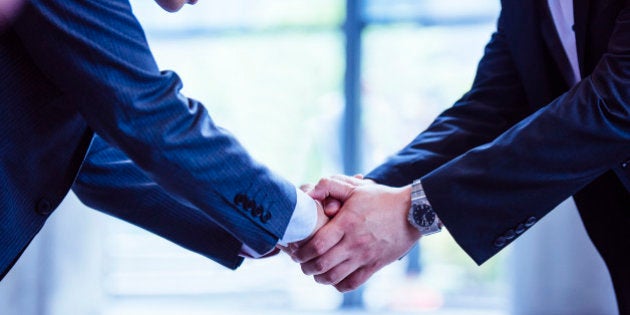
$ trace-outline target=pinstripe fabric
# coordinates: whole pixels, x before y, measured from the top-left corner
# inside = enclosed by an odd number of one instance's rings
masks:
[[[45,79],[28,58],[16,34],[10,31],[0,36],[0,103],[2,107],[0,118],[0,214],[0,274],[4,274],[6,269],[40,229],[48,216],[37,212],[38,206],[47,205],[52,209],[59,204],[69,189],[89,143],[91,135],[80,115],[62,109],[52,110],[56,104],[65,100],[49,81]]]
[[[269,251],[284,233],[296,203],[295,187],[253,160],[233,136],[213,123],[203,104],[179,94],[182,83],[174,72],[159,72],[148,46],[143,31],[133,15],[129,3],[124,0],[71,0],[65,1],[33,0],[28,2],[13,26],[0,36],[0,107],[0,172],[0,270],[6,270],[41,227],[49,213],[58,205],[71,186],[84,159],[94,130],[104,139],[95,141],[99,150],[89,155],[75,188],[83,201],[101,210],[159,234],[231,268],[237,267],[241,260],[236,255],[242,241],[257,252]]]
[[[95,136],[87,158],[75,183],[73,189],[82,202],[91,207],[141,227],[170,240],[186,248],[199,253],[232,269],[240,265],[242,258],[238,256],[242,243],[216,224],[207,214],[182,200],[176,200],[151,180],[121,151],[107,144],[102,138]]]

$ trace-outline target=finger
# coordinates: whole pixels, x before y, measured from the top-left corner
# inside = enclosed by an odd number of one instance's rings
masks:
[[[322,178],[317,184],[308,194],[313,198],[319,200],[324,200],[330,197],[343,201],[347,200],[356,186],[349,183],[332,178]]]
[[[299,187],[303,192],[307,193],[312,190],[314,186],[311,184],[304,184]]]
[[[286,247],[279,244],[277,244],[276,247],[277,248],[281,250],[286,253],[290,253],[291,252],[290,245],[290,244]]]
[[[340,201],[336,199],[332,198],[327,198],[324,202],[324,213],[329,217],[333,217],[338,213],[341,208],[342,205]]]
[[[296,243],[289,243],[288,246],[290,252],[293,253],[297,250],[299,249],[299,242],[294,242]]]
[[[358,269],[352,273],[347,277],[338,283],[333,286],[340,292],[347,292],[352,291],[358,288],[366,282],[372,275],[375,271],[372,269],[367,267],[363,267]]]
[[[301,264],[301,267],[304,274],[309,275],[320,275],[326,273],[335,268],[339,265],[352,259],[352,253],[344,241],[342,240],[332,248],[324,254],[320,256]],[[357,267],[353,268],[357,270]]]
[[[336,285],[342,281],[346,278],[351,274],[361,267],[356,260],[346,260],[322,274],[314,275],[314,278],[317,283],[328,285]]]
[[[315,234],[309,241],[304,244],[301,244],[299,248],[293,252],[292,256],[294,257],[296,262],[303,263],[309,261],[317,257],[321,256],[327,252],[342,240],[344,233],[335,223],[334,225],[334,218],[329,224],[325,225],[315,233]]]
[[[361,178],[356,177],[357,175],[350,177],[352,176],[340,175],[334,175],[330,177],[341,182],[347,183],[354,186],[359,186],[363,184],[362,177],[360,174]]]

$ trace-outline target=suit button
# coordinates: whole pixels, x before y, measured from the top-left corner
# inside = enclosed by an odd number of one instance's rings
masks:
[[[52,203],[48,200],[44,198],[43,198],[38,201],[36,208],[36,212],[41,215],[48,215],[53,212],[51,211],[53,210]]]
[[[241,194],[237,194],[234,198],[234,200],[233,200],[236,205],[239,205],[244,204],[244,203],[246,199],[245,195]]]
[[[623,169],[629,168],[628,167],[630,164],[630,160],[626,161],[621,164],[621,166]]]
[[[516,236],[516,234],[514,230],[511,229],[507,231],[504,235],[504,236],[507,240],[511,240],[515,238]]]
[[[515,230],[516,234],[522,234],[526,229],[524,225],[524,223],[523,225],[522,223],[518,225]]]
[[[252,215],[256,217],[261,215],[263,212],[264,211],[262,207],[260,206],[258,206],[251,210]]]
[[[525,223],[525,227],[528,228],[534,225],[537,221],[536,217],[530,217],[530,219],[529,217]]]
[[[267,223],[271,218],[272,217],[270,212],[264,212],[260,217],[261,222],[263,223]]]
[[[251,211],[257,207],[255,206],[257,206],[255,202],[251,200],[246,200],[243,206],[244,209],[248,211]]]
[[[499,237],[495,240],[494,245],[496,247],[501,247],[505,246],[506,242],[506,240],[503,236]]]

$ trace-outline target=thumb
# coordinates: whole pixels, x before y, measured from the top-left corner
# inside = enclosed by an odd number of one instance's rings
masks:
[[[325,200],[323,204],[324,208],[324,213],[330,218],[334,217],[339,211],[341,209],[342,203],[338,200],[330,197]]]
[[[308,194],[313,198],[319,200],[325,200],[329,198],[335,199],[341,202],[343,202],[348,199],[354,190],[355,186],[346,182],[344,182],[334,178],[322,178],[317,184]]]

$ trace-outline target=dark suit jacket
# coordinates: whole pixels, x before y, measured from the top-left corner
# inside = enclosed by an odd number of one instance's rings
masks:
[[[296,203],[295,188],[252,159],[232,135],[215,125],[201,103],[179,94],[182,84],[176,73],[159,71],[147,44],[143,31],[126,0],[31,0],[14,24],[0,35],[0,168],[0,275],[4,275],[73,185],[79,197],[87,204],[148,229],[209,257],[230,268],[236,268],[242,260],[238,255],[242,241],[258,252],[269,251],[283,234]]]
[[[571,69],[554,26],[546,0],[503,0],[497,28],[486,47],[472,87],[454,106],[441,114],[430,126],[401,151],[367,176],[379,182],[397,186],[410,184],[414,178],[421,178],[428,197],[438,215],[460,246],[479,264],[493,256],[561,202],[573,195],[579,195],[578,206],[582,211],[588,200],[597,200],[605,208],[611,202],[584,188],[606,174],[602,191],[620,188],[630,189],[630,59],[630,2],[622,0],[575,0],[575,30],[582,77],[580,83],[570,88],[569,82],[573,81]],[[600,217],[607,217],[606,209],[600,209]]]

